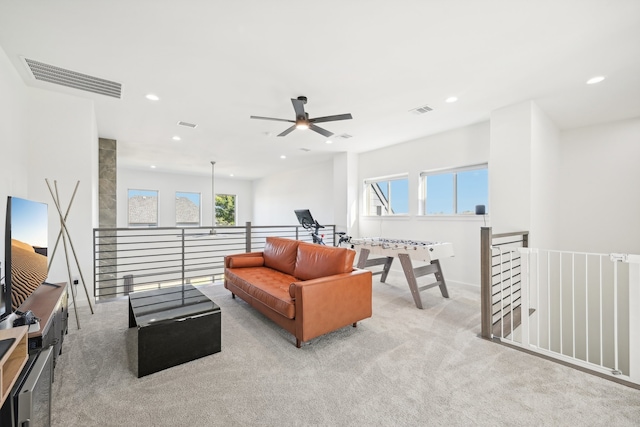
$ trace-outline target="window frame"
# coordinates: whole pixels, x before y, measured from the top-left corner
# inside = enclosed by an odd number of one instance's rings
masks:
[[[402,174],[372,178],[370,178],[363,180],[365,212],[365,216],[372,217],[400,217],[409,215],[410,198],[409,189],[409,173]],[[387,214],[382,213],[379,215],[370,211],[372,199],[372,192],[371,185],[375,183],[379,183],[381,182],[387,182],[387,190],[388,198],[387,202],[388,206],[387,210]],[[393,193],[391,187],[391,181],[406,181],[407,185],[407,198],[406,202],[407,206],[407,212],[397,213],[390,213],[393,205]]]
[[[238,198],[237,194],[223,193],[216,193],[214,199],[214,210],[215,226],[237,226],[238,210]],[[217,206],[217,196],[232,196],[234,200],[234,213],[233,224],[228,224],[222,225],[218,223]]]
[[[488,163],[480,163],[471,165],[449,168],[428,170],[420,172],[419,178],[420,182],[420,197],[419,195],[420,216],[434,218],[447,216],[460,217],[467,217],[471,215],[475,215],[475,212],[459,213],[458,210],[458,173],[480,170],[487,170],[487,200],[485,204],[485,213],[489,214],[488,194],[489,188],[489,170]],[[430,176],[440,175],[453,174],[453,213],[435,214],[428,213],[427,204],[428,200],[427,187],[427,178]]]
[[[174,210],[175,218],[174,216],[175,226],[178,227],[188,228],[191,227],[198,227],[202,225],[202,195],[200,192],[180,191],[175,191],[174,206]],[[198,195],[198,222],[196,223],[178,222],[177,214],[178,216],[177,207],[176,202],[179,194]]]
[[[160,191],[156,190],[140,189],[131,188],[127,190],[127,223],[128,227],[133,228],[140,228],[147,227],[145,228],[159,227],[160,217],[159,219],[160,196]],[[156,223],[131,223],[131,192],[144,192],[155,193],[156,203],[155,215]]]

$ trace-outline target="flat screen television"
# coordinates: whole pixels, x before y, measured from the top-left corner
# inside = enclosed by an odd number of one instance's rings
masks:
[[[7,200],[5,239],[5,279],[0,304],[0,319],[4,319],[16,310],[45,280],[47,276],[48,260],[48,208],[47,204],[30,200],[9,196]]]

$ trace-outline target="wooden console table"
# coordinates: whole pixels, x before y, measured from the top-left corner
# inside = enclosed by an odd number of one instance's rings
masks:
[[[68,295],[66,283],[51,284],[45,283],[37,288],[33,293],[18,309],[23,312],[31,310],[36,317],[40,319],[40,330],[28,334],[28,348],[29,352],[36,351],[50,346],[54,346],[54,367],[61,350],[64,337],[68,329]]]

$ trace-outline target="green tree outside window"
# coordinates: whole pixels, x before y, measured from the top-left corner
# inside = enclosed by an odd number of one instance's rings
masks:
[[[217,194],[215,198],[216,212],[216,224],[222,226],[235,226],[236,222],[236,195],[221,194]]]

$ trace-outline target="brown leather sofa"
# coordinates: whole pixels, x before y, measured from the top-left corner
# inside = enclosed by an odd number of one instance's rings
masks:
[[[355,252],[349,249],[325,246],[276,237],[268,237],[263,252],[244,253],[225,257],[225,287],[231,291],[233,298],[237,295],[250,305],[296,337],[296,347],[300,347],[302,343],[350,324],[356,327],[357,322],[372,316],[372,275],[370,271],[353,268]]]

